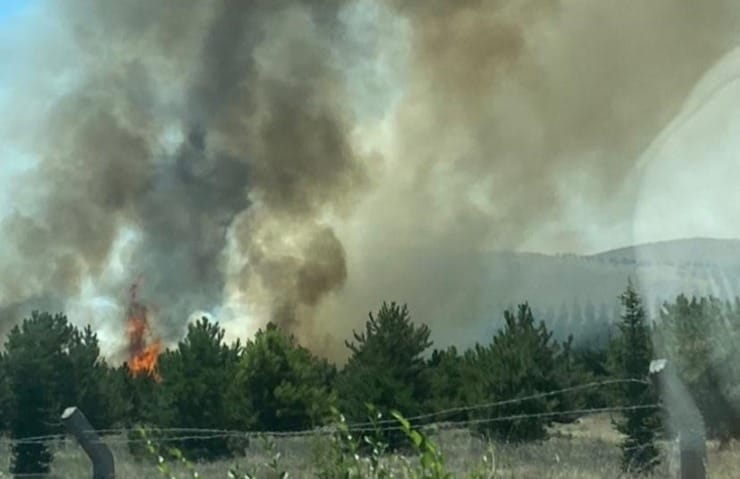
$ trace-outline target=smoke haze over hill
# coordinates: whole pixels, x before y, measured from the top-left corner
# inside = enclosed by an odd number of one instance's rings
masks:
[[[714,0],[697,5],[671,0],[622,4],[584,1],[283,1],[155,2],[96,1],[42,2],[4,34],[15,48],[1,87],[3,155],[3,242],[0,248],[0,329],[6,329],[33,308],[65,309],[76,322],[92,321],[112,350],[119,348],[127,287],[141,277],[143,299],[152,305],[156,329],[166,342],[180,339],[191,313],[206,312],[223,322],[232,336],[247,336],[271,319],[292,331],[301,341],[328,355],[341,355],[341,341],[384,299],[408,302],[414,317],[447,338],[477,322],[489,296],[514,297],[517,278],[493,279],[487,258],[491,250],[588,251],[632,243],[635,208],[648,223],[661,214],[639,208],[646,184],[634,181],[635,167],[650,144],[680,111],[693,88],[711,67],[737,44],[740,24],[734,2]]]

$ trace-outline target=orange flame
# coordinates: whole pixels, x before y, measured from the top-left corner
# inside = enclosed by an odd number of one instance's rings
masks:
[[[148,320],[148,311],[146,307],[137,300],[138,283],[131,286],[130,295],[130,302],[126,318],[128,342],[129,342],[129,359],[128,366],[130,373],[134,376],[145,374],[159,382],[161,379],[157,371],[158,358],[161,351],[161,343],[159,339],[152,339],[151,344],[147,344],[147,339],[150,332]]]

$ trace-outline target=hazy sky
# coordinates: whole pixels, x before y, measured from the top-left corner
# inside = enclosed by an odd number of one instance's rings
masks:
[[[37,2],[33,0],[0,0],[0,54],[4,60],[0,64],[0,103],[3,107],[4,117],[0,130],[5,126],[13,121],[14,109],[8,107],[14,88],[17,84],[17,74],[23,67],[23,55],[18,53],[24,51],[21,47],[22,43],[33,34],[33,28],[34,22],[28,20]],[[6,214],[12,207],[12,200],[9,196],[9,185],[13,185],[14,173],[28,167],[28,156],[19,151],[7,141],[3,141],[0,147],[0,216]]]
[[[740,178],[740,89],[740,48],[727,54],[696,86],[686,100],[681,111],[645,153],[635,175],[640,184],[637,206],[634,216],[636,241],[641,242],[697,236],[721,238],[740,238],[740,190],[737,183]]]
[[[740,237],[739,143],[740,55],[731,54],[740,41],[735,1],[708,0],[700,6],[673,0],[638,2],[629,10],[614,2],[519,0],[497,2],[385,0],[331,1],[287,0],[274,9],[261,2],[178,2],[175,9],[162,2],[0,0],[0,235],[0,306],[13,320],[33,305],[55,299],[78,317],[117,332],[120,324],[101,319],[123,314],[127,284],[143,276],[146,294],[162,311],[161,334],[177,339],[191,312],[204,310],[232,321],[238,335],[274,319],[309,342],[321,342],[334,333],[342,337],[385,298],[406,302],[430,323],[455,316],[469,322],[479,298],[488,293],[486,254],[494,249],[589,253],[640,242],[689,237]]]
[[[679,121],[679,125],[667,124],[668,131],[657,146],[641,155],[644,169],[636,169],[629,181],[638,183],[636,211],[610,206],[589,199],[599,195],[598,187],[591,188],[589,171],[571,171],[569,176],[562,176],[563,190],[576,190],[559,198],[565,206],[559,215],[551,221],[544,220],[514,248],[545,253],[568,251],[583,253],[595,252],[634,243],[696,236],[719,237],[740,237],[740,222],[734,221],[738,201],[734,201],[733,179],[740,171],[735,145],[736,109],[739,99],[740,85],[731,81],[740,74],[740,56],[728,54],[715,73],[708,73],[702,86],[697,85],[693,104],[687,107],[690,118]],[[33,55],[32,39],[55,24],[42,0],[0,0],[0,36],[4,61],[0,65],[0,101],[7,100],[14,88],[22,88],[34,63],[26,55]],[[397,61],[398,51],[390,51],[347,66],[351,80],[348,88],[357,92],[353,105],[355,112],[368,119],[366,135],[361,141],[373,149],[389,148],[387,125],[381,118],[388,115],[389,101],[399,94],[391,80],[388,61]],[[34,156],[5,141],[0,148],[0,185],[12,185],[17,171],[25,169],[35,161]],[[371,7],[356,8],[365,14],[347,16],[365,35],[379,33]],[[635,196],[634,185],[613,189],[613,204],[623,204]],[[0,188],[0,215],[6,215],[14,204],[6,188]]]
[[[642,155],[641,163],[645,169],[636,169],[630,181],[639,183],[637,210],[633,212],[623,210],[617,215],[602,203],[589,201],[589,195],[596,196],[600,192],[590,189],[588,171],[574,172],[567,179],[565,188],[581,190],[560,199],[564,204],[562,215],[551,222],[542,221],[536,231],[518,245],[518,249],[545,252],[571,251],[585,253],[599,251],[634,243],[695,236],[726,237],[740,237],[740,222],[734,221],[735,209],[733,179],[740,170],[735,152],[735,114],[740,86],[732,83],[732,79],[740,69],[740,58],[729,54],[717,68],[718,73],[709,74],[704,82],[715,86],[696,87],[694,103],[687,108],[690,118],[677,120],[678,125],[665,125],[669,130],[658,146]],[[36,0],[0,0],[0,36],[4,61],[0,65],[0,105],[4,105],[4,118],[12,117],[17,106],[5,104],[25,80],[18,78],[28,74],[28,65],[24,64],[24,56],[29,54],[28,42],[36,32],[54,23],[43,14],[43,2]],[[0,149],[0,217],[6,215],[12,207],[9,188],[23,171],[32,165],[35,158],[5,141]],[[378,101],[378,96],[388,96],[388,87],[384,90],[366,80],[367,69],[382,69],[388,67],[369,61],[363,66],[353,65],[351,89],[360,90],[375,87],[374,95],[357,95],[356,111],[370,117],[384,114],[386,101]],[[370,148],[387,148],[385,135],[373,126],[374,134],[366,141]],[[624,191],[614,190],[614,204],[626,201],[635,193],[629,185]],[[359,30],[367,28],[373,19],[353,19]],[[569,236],[578,238],[574,241],[563,240],[562,232],[570,229]]]

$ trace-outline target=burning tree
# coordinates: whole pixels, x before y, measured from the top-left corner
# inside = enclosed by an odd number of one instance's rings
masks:
[[[161,379],[157,370],[158,358],[162,348],[161,341],[157,338],[151,338],[151,334],[148,319],[148,308],[138,300],[138,283],[131,285],[130,294],[130,301],[126,316],[127,335],[129,346],[129,356],[128,367],[131,374],[135,376],[143,374],[149,375],[157,381]]]

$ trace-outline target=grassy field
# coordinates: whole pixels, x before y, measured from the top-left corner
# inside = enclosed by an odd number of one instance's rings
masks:
[[[623,478],[631,477],[620,472],[619,461],[618,436],[611,427],[608,416],[594,416],[573,424],[559,426],[553,430],[550,439],[541,443],[524,445],[486,444],[464,431],[443,431],[432,437],[442,449],[448,468],[456,477],[464,477],[471,469],[480,465],[483,457],[489,455],[487,478],[580,479]],[[275,438],[275,451],[279,452],[278,467],[294,478],[311,478],[316,471],[316,451],[323,449],[319,438]],[[266,466],[275,458],[257,442],[248,449],[245,456],[234,460],[195,465],[202,478],[227,478],[230,468],[236,465],[242,471],[257,472],[257,477],[274,477],[274,471]],[[52,469],[54,478],[90,478],[90,466],[86,457],[77,445],[70,441],[58,446]],[[108,440],[115,456],[117,478],[163,478],[154,464],[136,462],[128,452],[123,437]],[[709,472],[711,478],[735,478],[740,467],[740,448],[736,445],[720,452],[715,444],[709,443]],[[388,467],[395,472],[394,477],[410,477],[404,473],[406,461],[413,463],[418,460],[414,457],[403,458],[395,456],[386,459]],[[654,473],[653,478],[670,478],[668,457]],[[176,477],[193,477],[182,465],[171,464]],[[0,457],[8,458],[8,443],[0,445]],[[0,471],[0,478],[10,477],[6,462]]]

